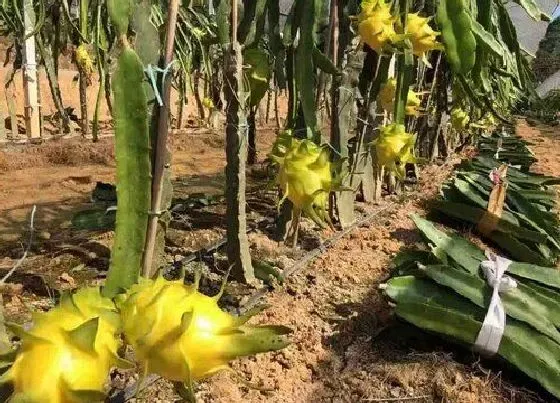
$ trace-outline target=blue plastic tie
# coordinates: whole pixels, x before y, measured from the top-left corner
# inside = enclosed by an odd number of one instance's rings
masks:
[[[165,84],[166,77],[176,60],[172,60],[164,69],[158,67],[154,67],[150,64],[148,64],[144,71],[151,83],[157,102],[159,106],[163,106],[163,102],[159,87],[157,83],[156,73],[162,73],[162,86],[164,82]]]

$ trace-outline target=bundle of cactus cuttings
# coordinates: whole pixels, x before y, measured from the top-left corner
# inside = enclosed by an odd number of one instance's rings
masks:
[[[155,374],[181,385],[190,400],[194,400],[193,382],[203,379],[219,371],[229,369],[228,362],[235,358],[285,348],[290,329],[282,326],[246,324],[249,319],[264,308],[256,308],[242,316],[234,316],[220,309],[218,303],[225,286],[215,297],[206,296],[198,291],[198,276],[193,284],[185,284],[184,280],[167,280],[160,276],[154,280],[142,279],[124,294],[120,294],[113,300],[102,296],[99,288],[83,288],[62,298],[57,306],[45,313],[34,314],[31,328],[27,330],[12,324],[7,326],[20,341],[18,347],[3,357],[5,371],[1,379],[2,383],[10,383],[14,392],[10,401],[37,403],[96,402],[105,400],[105,385],[113,368],[134,368],[135,364],[122,358],[123,345],[122,338],[132,347],[140,374],[140,384],[147,374]]]
[[[516,136],[508,135],[508,132],[503,129],[500,133],[496,133],[487,136],[483,136],[479,139],[478,146],[480,155],[490,156],[495,158],[496,160],[506,162],[517,167],[524,172],[528,171],[531,165],[537,161],[532,151],[530,150],[528,142]]]
[[[444,232],[436,228],[434,224],[414,214],[413,220],[429,246],[422,250],[410,250],[399,253],[394,260],[395,271],[393,277],[380,287],[392,304],[398,317],[420,328],[452,340],[487,357],[500,357],[539,383],[554,396],[560,398],[560,287],[560,273],[557,269],[512,261],[488,251],[484,251],[468,240],[458,235]]]
[[[442,186],[442,199],[433,202],[433,206],[437,211],[454,220],[474,227],[478,233],[501,248],[512,258],[531,263],[547,266],[554,265],[560,253],[560,230],[558,216],[553,210],[556,206],[556,194],[552,186],[560,183],[560,178],[552,177],[525,171],[511,163],[506,165],[506,157],[497,158],[495,154],[500,154],[504,144],[508,144],[510,150],[524,150],[524,143],[513,138],[504,141],[487,142],[484,144],[495,144],[495,148],[472,159],[463,161],[458,167],[453,177]],[[518,155],[520,151],[511,151],[510,155],[514,154]]]

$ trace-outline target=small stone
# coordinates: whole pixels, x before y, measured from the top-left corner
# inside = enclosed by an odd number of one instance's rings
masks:
[[[50,232],[46,231],[41,231],[38,233],[38,237],[41,239],[45,240],[49,240],[51,239],[51,235]]]
[[[10,296],[21,295],[23,291],[23,285],[18,283],[5,283],[0,286],[0,292],[1,294]]]
[[[67,284],[72,288],[76,286],[76,282],[75,282],[74,278],[67,273],[63,273],[59,276],[58,280]]]

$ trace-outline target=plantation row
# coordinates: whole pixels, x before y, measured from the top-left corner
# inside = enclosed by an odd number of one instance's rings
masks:
[[[180,114],[190,89],[197,95],[201,77],[204,83],[204,99],[196,98],[199,111],[221,109],[225,113],[227,252],[232,277],[239,282],[256,284],[247,235],[246,198],[246,166],[256,162],[256,110],[265,97],[287,92],[288,111],[269,157],[279,195],[277,225],[282,239],[297,248],[300,220],[309,219],[321,228],[346,229],[355,222],[355,201],[375,202],[384,192],[398,193],[419,178],[417,164],[445,157],[469,144],[478,144],[482,155],[463,164],[445,187],[434,208],[455,219],[467,223],[513,258],[537,266],[515,265],[491,253],[486,261],[482,251],[460,238],[444,234],[419,217],[414,220],[434,246],[431,252],[412,252],[398,257],[401,276],[388,281],[385,292],[396,305],[396,314],[418,326],[456,338],[487,353],[498,353],[559,397],[560,356],[556,305],[560,302],[553,268],[560,251],[560,239],[550,186],[559,180],[527,173],[533,159],[524,143],[499,133],[532,98],[534,86],[527,56],[520,48],[514,26],[503,2],[491,0],[389,1],[381,0],[295,0],[287,16],[281,16],[279,0],[229,1],[81,0],[77,10],[71,10],[66,1],[10,0],[0,5],[0,25],[26,59],[25,75],[32,82],[35,44],[48,76],[63,132],[70,124],[57,83],[59,53],[66,42],[76,44],[75,61],[79,71],[82,129],[84,137],[90,128],[85,93],[95,70],[100,78],[93,123],[93,139],[97,138],[100,105],[104,98],[114,118],[117,206],[114,242],[106,282],[102,288],[84,288],[62,299],[55,309],[35,317],[30,331],[11,324],[10,330],[22,340],[17,349],[6,346],[4,381],[13,385],[12,401],[87,402],[103,400],[105,383],[112,367],[127,368],[134,364],[123,359],[123,341],[132,349],[143,379],[150,372],[177,383],[186,400],[194,400],[193,383],[225,368],[232,358],[285,348],[290,329],[281,326],[245,324],[260,308],[238,318],[221,311],[216,304],[224,289],[214,299],[198,292],[198,278],[193,285],[161,277],[165,232],[170,220],[172,157],[168,150],[170,95],[173,87],[180,91]],[[519,2],[533,19],[549,20],[532,0]],[[484,314],[490,307],[503,307],[495,319]],[[517,280],[514,285],[503,276],[508,267]],[[34,107],[29,103],[26,118],[30,127]]]

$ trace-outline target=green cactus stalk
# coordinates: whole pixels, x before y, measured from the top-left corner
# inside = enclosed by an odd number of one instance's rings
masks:
[[[331,8],[333,23],[333,50],[334,62],[341,71],[341,75],[333,77],[332,88],[332,104],[335,111],[332,116],[331,125],[331,144],[337,152],[336,158],[342,160],[341,171],[348,172],[350,165],[349,141],[355,131],[356,122],[353,118],[353,111],[356,101],[355,97],[359,74],[363,61],[363,53],[356,42],[352,40],[350,13],[355,14],[357,10],[348,10],[349,1],[344,1]],[[346,228],[354,222],[354,209],[355,191],[343,191],[335,193],[336,201],[336,209],[338,213],[338,219],[342,228]],[[356,182],[353,173],[346,178],[344,185],[352,188],[352,182]],[[356,151],[351,159],[359,158]]]
[[[227,252],[229,264],[233,265],[232,272],[233,277],[240,281],[249,283],[255,281],[254,270],[252,265],[247,234],[246,201],[246,166],[248,147],[248,129],[246,104],[249,100],[249,95],[243,85],[243,74],[242,70],[243,58],[240,45],[237,41],[237,1],[233,0],[231,4],[231,17],[222,12],[223,25],[231,27],[231,43],[227,36],[223,37],[227,42],[222,42],[226,59],[224,70],[224,85],[226,104],[226,199],[227,221]]]
[[[412,82],[414,64],[414,60],[412,50],[407,48],[402,53],[397,56],[397,83],[394,110],[394,122],[400,124],[405,124],[406,110],[406,105],[408,96],[409,88]],[[407,17],[410,6],[409,4],[409,0],[400,0],[399,7],[399,12],[401,16],[401,21],[403,32],[406,32]]]
[[[131,12],[130,5],[116,0],[107,2],[111,18],[117,29],[121,52],[113,79],[115,135],[115,144],[117,167],[117,195],[118,199],[115,238],[111,258],[111,263],[103,293],[107,296],[112,297],[136,283],[139,277],[145,241],[151,195],[150,139],[149,134],[147,97],[143,86],[144,80],[144,67],[136,52],[131,48],[126,36]]]

